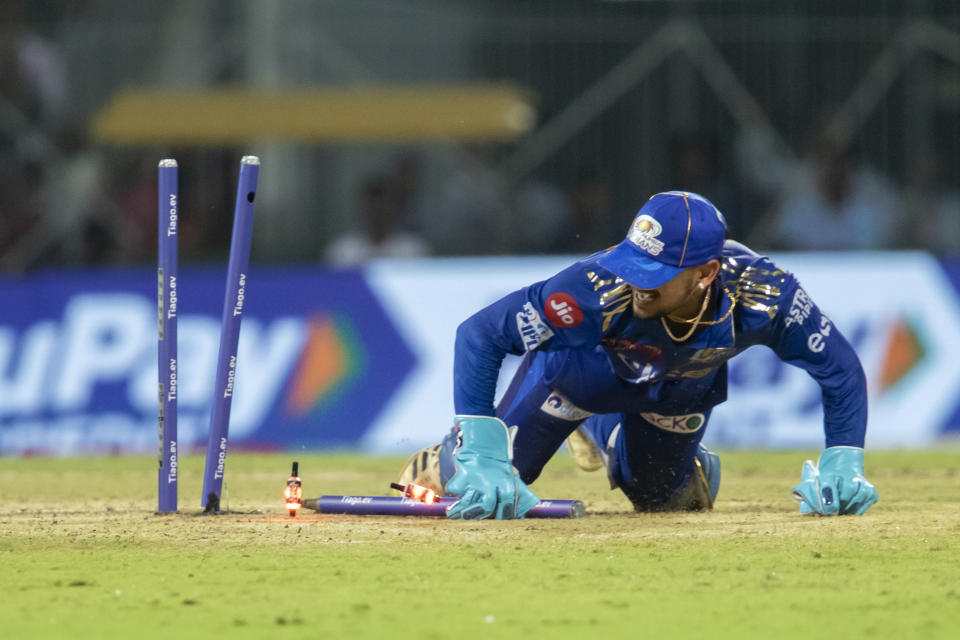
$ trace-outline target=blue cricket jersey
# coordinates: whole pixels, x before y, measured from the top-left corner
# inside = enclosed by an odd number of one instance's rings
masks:
[[[858,357],[846,340],[803,290],[794,276],[738,242],[726,241],[720,260],[721,270],[711,289],[716,305],[711,324],[683,344],[673,343],[658,318],[642,319],[632,316],[632,287],[596,263],[602,252],[587,257],[548,279],[513,292],[467,319],[458,328],[455,347],[454,398],[457,415],[494,415],[494,396],[501,363],[506,353],[520,355],[533,350],[544,359],[545,382],[581,409],[595,414],[652,412],[669,416],[704,412],[727,399],[727,360],[755,344],[770,347],[782,360],[805,370],[821,385],[826,446],[863,446],[867,419],[866,381]]]

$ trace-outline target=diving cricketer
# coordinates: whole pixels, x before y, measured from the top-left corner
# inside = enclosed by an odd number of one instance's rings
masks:
[[[878,499],[877,491],[862,474],[867,415],[866,380],[856,352],[790,274],[738,242],[725,239],[726,222],[714,205],[695,193],[673,191],[652,195],[635,216],[624,241],[573,264],[552,277],[509,294],[462,322],[456,334],[454,369],[455,424],[442,443],[415,453],[401,472],[400,483],[414,482],[460,498],[446,513],[452,519],[520,518],[539,500],[528,486],[566,439],[571,454],[585,470],[605,468],[612,487],[619,488],[639,511],[712,509],[720,484],[720,459],[701,444],[713,408],[727,399],[727,361],[753,345],[767,345],[785,362],[805,369],[822,388],[825,446],[817,464],[807,461],[794,492],[802,513],[862,515]],[[502,361],[507,352],[524,358],[502,400],[494,407],[495,389]]]

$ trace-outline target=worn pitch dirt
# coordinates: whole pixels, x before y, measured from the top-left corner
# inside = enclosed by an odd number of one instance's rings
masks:
[[[862,518],[801,517],[789,497],[804,458],[816,453],[723,453],[724,477],[717,509],[711,513],[635,514],[620,493],[608,491],[603,473],[583,473],[561,454],[532,488],[543,498],[582,498],[590,516],[576,521],[449,522],[443,519],[333,516],[305,513],[293,520],[284,514],[281,496],[292,456],[230,455],[227,466],[226,516],[199,516],[202,458],[181,459],[180,515],[155,516],[155,462],[141,457],[0,460],[0,619],[4,638],[211,638],[357,637],[368,638],[570,637],[609,636],[744,638],[793,637],[953,638],[960,611],[960,452],[950,450],[934,452],[872,452],[867,455],[867,474],[880,490],[881,501]],[[402,459],[299,455],[305,497],[331,493],[383,494]]]

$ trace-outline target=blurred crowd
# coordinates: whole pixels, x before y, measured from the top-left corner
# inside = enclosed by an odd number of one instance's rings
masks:
[[[27,20],[28,3],[11,0],[0,3],[0,271],[17,272],[56,266],[99,266],[119,264],[144,264],[156,259],[156,155],[138,150],[107,149],[89,141],[88,122],[71,111],[69,101],[70,81],[67,62],[53,40]],[[191,150],[192,166],[190,174],[181,176],[181,190],[186,189],[197,214],[182,221],[181,250],[190,259],[210,259],[228,251],[224,234],[218,232],[231,224],[222,202],[230,202],[236,154],[222,150]]]
[[[674,188],[704,194],[726,215],[729,236],[762,251],[928,250],[943,255],[960,254],[960,189],[952,187],[932,155],[919,155],[910,162],[910,173],[901,185],[822,132],[812,134],[810,147],[800,158],[777,151],[755,132],[743,130],[728,150],[721,149],[714,136],[701,132],[686,132],[673,136],[670,178],[650,193]],[[329,245],[325,258],[336,265],[357,264],[374,257],[407,257],[434,254],[587,254],[620,242],[635,211],[615,209],[616,184],[600,171],[587,170],[565,185],[532,180],[505,191],[485,182],[481,176],[452,172],[444,182],[438,198],[419,199],[416,158],[406,155],[393,166],[369,178],[359,189],[354,228]]]
[[[15,272],[45,267],[149,263],[155,255],[156,213],[156,156],[137,149],[102,148],[87,139],[88,123],[69,110],[69,67],[54,40],[25,18],[26,2],[0,2],[0,271]],[[771,147],[763,136],[745,129],[732,131],[677,131],[673,136],[662,183],[645,185],[649,194],[668,189],[693,190],[712,200],[727,217],[730,235],[760,250],[844,250],[923,249],[945,254],[960,253],[960,189],[945,175],[935,154],[919,152],[908,160],[905,176],[884,175],[854,146],[832,139],[822,131],[810,132],[808,147],[795,154]],[[576,171],[557,176],[546,171],[518,182],[507,182],[464,145],[445,163],[429,162],[418,149],[399,150],[378,169],[356,182],[352,203],[326,241],[318,240],[315,259],[339,266],[357,265],[376,257],[506,254],[586,254],[619,242],[640,202],[624,203],[615,173],[587,162]],[[214,259],[227,252],[229,219],[235,152],[215,149],[191,149],[192,171],[182,176],[181,190],[187,192],[198,216],[186,221],[181,247],[188,259]]]

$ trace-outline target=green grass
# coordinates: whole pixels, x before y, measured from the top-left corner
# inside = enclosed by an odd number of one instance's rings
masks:
[[[608,491],[603,473],[581,473],[565,455],[554,460],[533,488],[544,498],[581,498],[587,503],[589,518],[565,521],[451,522],[441,519],[349,517],[307,514],[294,520],[285,517],[280,497],[292,456],[230,455],[227,465],[229,516],[198,516],[202,459],[186,456],[181,462],[181,514],[155,516],[155,463],[145,458],[0,459],[0,635],[5,638],[299,638],[604,637],[807,638],[954,638],[960,611],[960,456],[956,451],[868,453],[868,474],[882,498],[864,517],[824,518],[799,516],[789,494],[804,458],[816,453],[723,453],[724,479],[717,508],[712,513],[636,515],[620,493]],[[329,493],[383,493],[402,459],[299,455],[306,497]]]

